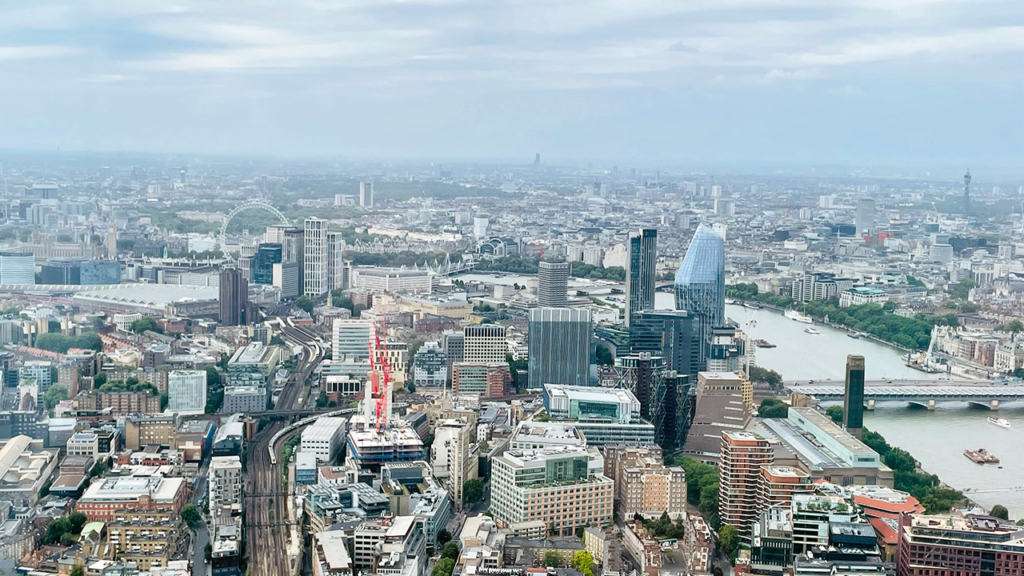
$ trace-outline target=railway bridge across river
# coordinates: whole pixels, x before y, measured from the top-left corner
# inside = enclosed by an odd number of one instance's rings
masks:
[[[934,410],[937,404],[957,402],[982,406],[991,410],[997,410],[1001,403],[1024,401],[1024,382],[1007,382],[976,380],[883,380],[865,382],[864,398],[866,409],[873,410],[877,402],[905,402],[909,405]],[[792,381],[785,384],[789,390],[814,397],[823,402],[842,401],[845,395],[845,386],[843,382],[827,381]]]

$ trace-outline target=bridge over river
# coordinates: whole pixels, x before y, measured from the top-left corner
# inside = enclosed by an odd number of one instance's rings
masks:
[[[967,403],[997,410],[1001,403],[1024,401],[1024,382],[1006,382],[979,380],[877,380],[865,382],[865,404],[868,409],[874,409],[876,402],[904,402],[910,405],[923,407],[932,411],[938,403]],[[790,381],[785,383],[790,390],[814,397],[823,402],[844,400],[844,382],[812,381]]]

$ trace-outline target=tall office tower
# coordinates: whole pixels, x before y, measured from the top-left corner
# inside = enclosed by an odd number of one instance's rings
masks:
[[[646,353],[641,353],[615,358],[615,366],[620,386],[631,391],[640,403],[642,418],[652,423],[655,429],[655,442],[668,453],[672,453],[680,442],[682,434],[687,425],[684,414],[680,412],[681,396],[687,393],[688,375],[682,375],[667,369],[663,358]]]
[[[327,232],[327,280],[328,290],[342,289],[344,287],[343,274],[344,270],[343,255],[344,241],[341,232]]]
[[[298,273],[298,294],[303,294],[304,284],[304,229],[296,227],[289,227],[283,231],[282,250],[282,262],[296,265]]]
[[[713,327],[723,325],[725,317],[724,305],[725,293],[724,277],[725,269],[724,240],[709,227],[702,224],[697,229],[691,241],[675,279],[676,297],[676,309],[689,311],[693,316],[693,331],[697,344],[693,370],[699,372],[705,368],[711,349]]]
[[[551,262],[543,261],[539,263],[538,278],[538,306],[544,308],[564,308],[568,306],[567,287],[570,266],[568,262]]]
[[[722,433],[721,450],[721,458],[719,468],[720,487],[719,494],[719,514],[722,525],[731,525],[736,526],[741,536],[750,534],[752,525],[758,518],[759,513],[758,498],[761,480],[761,466],[771,466],[774,460],[774,452],[767,439],[755,433],[741,430],[730,430]]]
[[[630,328],[630,349],[632,354],[649,353],[653,356],[661,356],[664,360],[667,369],[690,376],[690,382],[696,382],[697,378],[694,363],[694,358],[696,354],[694,336],[693,315],[684,310],[643,310],[636,313]]]
[[[373,182],[360,182],[359,187],[359,205],[363,207],[373,207],[374,203],[374,199]]]
[[[31,285],[35,285],[35,259],[33,254],[29,252],[0,252],[0,284],[8,284]]]
[[[224,326],[234,326],[247,324],[249,307],[248,281],[244,276],[242,271],[236,268],[228,268],[221,271],[219,278],[219,304],[220,324]]]
[[[588,385],[592,343],[592,320],[590,311],[583,309],[555,308],[536,308],[529,311],[528,341],[529,357],[528,365],[530,386],[539,387],[545,384],[558,384],[584,386]]]
[[[328,291],[327,274],[327,243],[327,220],[312,217],[306,219],[304,225],[303,274],[304,278],[303,287],[303,294],[313,297],[319,296]]]
[[[465,362],[483,363],[504,362],[507,353],[506,334],[505,327],[493,324],[482,324],[464,327],[464,349],[463,358]]]
[[[273,284],[273,270],[274,264],[278,264],[282,262],[283,257],[282,253],[283,249],[281,243],[260,243],[251,263],[250,276],[255,284]]]
[[[869,198],[863,198],[857,201],[856,216],[856,234],[860,237],[871,234],[874,229],[875,222],[875,203],[873,199]]]
[[[864,392],[865,374],[865,357],[857,355],[848,355],[846,366],[845,391],[843,409],[843,422],[844,426],[850,434],[860,439],[863,431]]]
[[[645,228],[637,232],[630,233],[627,246],[627,262],[625,296],[627,307],[625,314],[625,321],[627,328],[631,325],[635,313],[642,310],[649,310],[654,308],[657,249],[657,229]]]

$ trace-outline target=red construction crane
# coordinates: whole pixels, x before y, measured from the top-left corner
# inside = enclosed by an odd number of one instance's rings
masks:
[[[387,404],[389,399],[390,387],[392,380],[390,365],[387,353],[386,328],[382,320],[381,330],[379,331],[375,323],[370,344],[370,361],[371,369],[370,378],[372,387],[371,396],[374,400],[375,423],[378,434],[383,434],[387,423],[388,411]],[[380,332],[384,332],[385,336],[382,342]]]

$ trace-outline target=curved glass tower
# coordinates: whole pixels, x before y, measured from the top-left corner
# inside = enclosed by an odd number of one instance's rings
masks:
[[[675,279],[676,299],[676,309],[689,311],[693,316],[693,335],[697,342],[694,363],[696,370],[705,370],[712,339],[712,327],[723,325],[725,318],[724,306],[725,290],[725,262],[723,238],[717,234],[708,226],[700,225],[694,235],[684,257]]]

